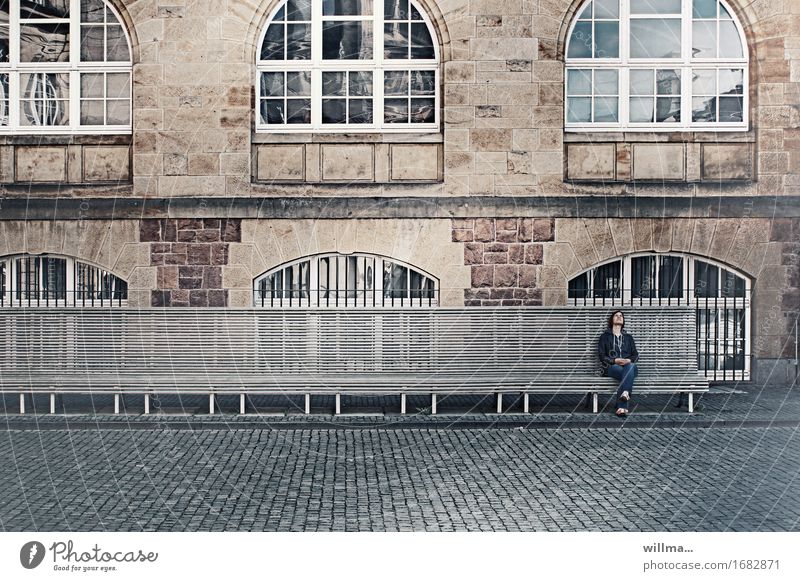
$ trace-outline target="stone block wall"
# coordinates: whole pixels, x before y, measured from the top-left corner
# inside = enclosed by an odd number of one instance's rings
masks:
[[[142,220],[140,224],[140,242],[150,242],[150,266],[156,267],[157,283],[156,289],[151,292],[151,307],[223,307],[228,305],[228,290],[223,287],[222,272],[228,261],[230,243],[241,242],[241,220],[237,219],[178,219]]]

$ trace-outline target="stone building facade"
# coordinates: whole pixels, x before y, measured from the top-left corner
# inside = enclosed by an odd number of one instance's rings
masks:
[[[800,0],[731,0],[725,3],[742,29],[746,48],[745,127],[735,131],[592,129],[565,131],[565,64],[573,23],[586,4],[583,0],[414,0],[432,31],[436,50],[436,129],[423,131],[258,130],[260,91],[256,72],[264,31],[284,0],[106,0],[126,29],[131,48],[132,88],[130,131],[0,132],[0,257],[42,254],[67,257],[99,267],[126,281],[129,307],[253,307],[256,280],[278,267],[312,255],[357,253],[385,257],[418,269],[437,281],[437,304],[444,306],[553,306],[570,302],[570,280],[616,258],[650,254],[690,256],[730,270],[748,281],[748,377],[764,383],[784,383],[795,378],[800,269]]]

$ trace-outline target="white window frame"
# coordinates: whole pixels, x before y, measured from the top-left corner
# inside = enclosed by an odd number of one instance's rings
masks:
[[[311,60],[260,60],[260,52],[267,30],[278,12],[287,5],[282,1],[271,13],[259,35],[256,50],[256,67],[254,84],[256,97],[255,116],[255,128],[257,133],[373,133],[378,131],[384,133],[434,133],[440,130],[441,118],[441,61],[438,35],[425,9],[416,2],[411,1],[422,17],[432,38],[435,59],[384,59],[383,53],[384,5],[383,0],[373,0],[373,18],[354,16],[324,16],[325,21],[336,20],[345,21],[360,20],[373,22],[373,60],[322,60],[322,2],[314,0],[312,4],[311,30]],[[322,76],[322,72],[364,71],[373,73],[373,124],[322,124]],[[434,123],[383,123],[384,99],[383,71],[433,71],[435,76],[434,112],[435,118]],[[262,72],[282,72],[311,71],[311,124],[262,124],[260,112],[260,77]]]
[[[570,278],[568,283],[578,277],[588,273],[588,298],[567,298],[568,304],[579,306],[586,305],[619,305],[623,308],[627,306],[653,305],[686,305],[697,308],[704,308],[706,297],[694,297],[695,279],[695,263],[699,261],[717,267],[718,289],[722,288],[723,272],[727,271],[744,280],[745,284],[744,297],[717,297],[717,308],[741,309],[745,310],[744,325],[744,371],[736,370],[726,371],[732,375],[731,380],[749,380],[751,371],[752,338],[751,334],[752,318],[751,292],[752,280],[746,275],[727,265],[705,257],[688,254],[669,252],[663,253],[641,252],[618,257],[593,265]],[[682,279],[682,298],[638,298],[632,296],[632,259],[645,256],[656,258],[670,256],[683,258]],[[598,267],[621,261],[620,283],[621,287],[620,297],[609,298],[593,297],[594,272]],[[659,281],[660,261],[656,260],[656,268],[655,281]],[[713,378],[715,369],[707,369],[707,375]],[[718,338],[717,342],[721,344],[723,338]],[[717,374],[722,374],[723,370],[717,370]],[[709,301],[715,300],[710,296]]]
[[[84,265],[95,269],[101,272],[115,277],[127,285],[127,281],[121,277],[101,266],[69,256],[45,253],[46,254],[20,254],[8,255],[0,257],[0,263],[3,267],[3,273],[5,277],[4,286],[0,287],[0,294],[2,306],[33,308],[76,306],[81,307],[92,307],[127,306],[128,299],[102,298],[77,298],[76,278],[75,276],[78,264]],[[37,258],[48,258],[66,260],[65,285],[65,298],[53,298],[40,296],[32,297],[30,291],[26,291],[26,298],[17,299],[17,259],[34,259]]]
[[[568,30],[565,55],[564,98],[564,125],[567,132],[627,131],[632,132],[664,132],[687,131],[739,132],[749,130],[749,59],[747,38],[736,14],[727,2],[719,0],[731,16],[742,44],[742,58],[737,59],[725,58],[692,59],[692,0],[681,0],[681,58],[669,59],[629,59],[630,20],[640,18],[662,18],[670,15],[630,15],[630,0],[620,0],[619,35],[619,58],[613,59],[589,58],[566,58],[569,42],[580,15],[590,0],[581,5],[574,15]],[[629,74],[631,69],[678,69],[681,80],[681,123],[633,123],[629,121],[629,101],[630,97]],[[568,98],[567,93],[567,76],[570,69],[615,69],[619,71],[619,97],[618,123],[571,123],[567,121]],[[739,122],[692,122],[692,69],[743,69],[743,120]],[[717,93],[717,107],[720,98]]]
[[[0,135],[7,134],[21,135],[56,134],[132,134],[133,101],[132,94],[132,60],[125,61],[103,61],[81,62],[80,57],[81,0],[70,0],[69,33],[69,61],[61,63],[20,63],[20,0],[9,0],[9,62],[0,63],[0,74],[9,74],[9,122],[7,126],[0,126]],[[80,73],[127,73],[130,77],[128,97],[131,117],[131,123],[124,125],[81,125],[80,120]],[[69,78],[69,124],[63,125],[29,126],[20,124],[21,112],[20,77],[31,73],[50,73],[67,74]],[[112,11],[122,29],[132,59],[132,45],[130,36],[124,21],[114,6],[105,0],[104,5]],[[44,20],[37,20],[33,22],[44,22]]]
[[[256,277],[253,281],[253,305],[258,308],[327,308],[331,309],[342,308],[376,309],[391,308],[402,308],[437,307],[439,303],[440,282],[438,278],[414,265],[388,257],[369,253],[357,252],[348,254],[329,252],[307,256],[276,266]],[[319,280],[319,260],[326,258],[352,258],[375,260],[371,282],[371,289],[357,289],[339,288],[326,290],[337,293],[337,298],[322,298]],[[259,288],[261,281],[278,272],[305,262],[309,262],[309,286],[307,298],[267,298],[262,300]],[[410,275],[407,281],[409,297],[384,297],[383,274],[386,262],[404,267],[432,281],[433,285],[433,298],[424,297],[410,297]],[[361,296],[349,297],[350,292],[365,293]],[[303,291],[286,289],[282,292],[289,293]],[[373,298],[367,298],[367,292],[372,292]],[[345,297],[338,297],[339,293],[345,293]]]

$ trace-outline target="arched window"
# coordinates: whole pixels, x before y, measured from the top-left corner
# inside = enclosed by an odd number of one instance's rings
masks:
[[[698,366],[712,380],[749,379],[750,368],[751,282],[747,277],[727,267],[709,260],[687,255],[667,254],[641,254],[618,258],[592,268],[571,279],[568,284],[568,299],[574,305],[669,305],[688,304],[697,308],[697,327],[695,331],[698,348]]]
[[[45,307],[72,306],[124,306],[127,302],[128,286],[126,281],[103,269],[71,258],[48,255],[17,255],[0,258],[0,306]]]
[[[439,124],[439,73],[438,42],[427,16],[415,3],[408,0],[287,0],[275,10],[262,33],[257,60],[257,76],[258,110],[256,128],[260,131],[437,131]]]
[[[666,131],[695,130],[746,130],[748,123],[748,55],[743,29],[727,5],[719,0],[592,0],[582,5],[570,27],[566,53],[565,127],[567,131],[628,130]]]
[[[393,259],[375,255],[356,253],[347,255],[332,253],[307,257],[279,266],[254,280],[254,305],[262,307],[394,307],[437,306],[439,287],[435,278],[415,267]]]
[[[131,129],[131,50],[127,34],[115,10],[102,0],[0,0],[0,133],[61,133],[80,132],[103,133],[129,133]]]

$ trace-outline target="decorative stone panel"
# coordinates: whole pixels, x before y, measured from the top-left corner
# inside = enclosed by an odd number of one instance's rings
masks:
[[[686,175],[685,168],[685,148],[683,144],[645,144],[637,143],[633,145],[632,176],[634,180],[679,181],[685,180]]]
[[[151,306],[194,307],[220,307],[228,305],[228,291],[223,288],[223,269],[228,263],[230,243],[241,242],[241,219],[213,219],[176,219],[142,220],[140,224],[140,241],[150,243],[150,265],[156,267],[156,278],[157,288],[151,294]]]
[[[702,178],[708,180],[748,180],[753,178],[753,156],[752,147],[748,144],[733,144],[709,143],[702,145]]]
[[[533,306],[542,304],[542,293],[538,281],[544,254],[543,242],[554,240],[554,221],[548,218],[501,218],[495,219],[477,218],[473,219],[453,219],[452,224],[452,241],[464,243],[464,264],[471,267],[471,287],[464,292],[465,306]]]
[[[131,179],[130,146],[124,143],[118,144],[74,144],[65,139],[63,144],[54,144],[46,143],[51,139],[43,139],[44,144],[14,144],[0,145],[0,183],[11,184],[15,183],[70,184],[112,184],[129,183]],[[124,142],[127,138],[115,140]]]

